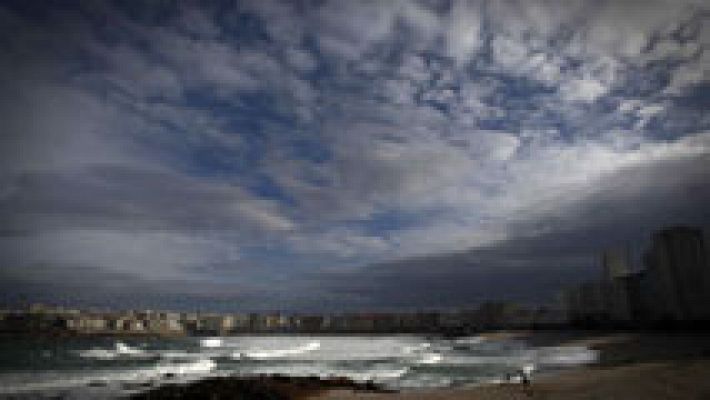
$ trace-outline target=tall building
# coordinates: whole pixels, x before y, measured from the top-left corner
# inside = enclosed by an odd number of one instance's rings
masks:
[[[694,321],[710,319],[710,267],[701,229],[685,227],[672,227],[657,232],[653,235],[651,247],[645,255],[645,261],[647,265],[647,279],[651,292],[650,316],[656,320],[667,320]]]
[[[623,288],[627,295],[628,314],[629,320],[616,320],[619,322],[640,322],[648,319],[648,308],[646,305],[648,301],[647,297],[644,294],[644,285],[647,280],[646,277],[646,271],[639,271],[618,279],[617,281]]]
[[[616,248],[605,251],[602,255],[603,279],[608,281],[629,275],[631,272],[630,254],[627,248]]]
[[[619,323],[624,322],[629,322],[632,318],[632,314],[630,300],[630,293],[626,278],[631,274],[631,264],[629,252],[627,248],[616,248],[605,251],[602,255],[602,265],[603,275],[601,283],[601,287],[606,314],[611,321]]]

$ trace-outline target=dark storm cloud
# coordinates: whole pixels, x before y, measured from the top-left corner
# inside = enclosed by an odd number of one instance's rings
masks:
[[[59,265],[55,263],[50,265],[42,264],[32,264],[18,270],[7,268],[0,272],[0,288],[3,294],[3,301],[22,304],[28,302],[49,302],[69,306],[96,306],[111,309],[143,308],[147,306],[186,310],[193,310],[197,309],[227,311],[234,308],[234,304],[240,304],[246,308],[259,309],[262,305],[257,296],[269,292],[265,288],[247,287],[233,283],[223,284],[212,282],[200,282],[199,288],[195,286],[195,282],[162,279],[150,281],[139,275],[134,274],[101,270],[92,265]]]
[[[491,245],[457,253],[408,259],[373,265],[352,272],[331,274],[317,278],[319,285],[330,290],[328,301],[337,301],[343,295],[356,307],[422,309],[440,307],[472,306],[484,301],[497,300],[513,300],[527,302],[552,302],[561,287],[600,276],[600,255],[605,249],[627,247],[637,252],[645,246],[651,231],[673,224],[687,224],[710,228],[710,211],[706,206],[710,200],[710,156],[705,155],[688,159],[665,162],[648,167],[629,168],[611,177],[585,200],[566,209],[532,219],[516,227],[517,236]],[[642,268],[640,260],[635,259],[635,268]]]

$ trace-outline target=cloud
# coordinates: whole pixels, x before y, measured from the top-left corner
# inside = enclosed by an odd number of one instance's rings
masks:
[[[149,301],[161,302],[185,290],[195,302],[238,300],[246,308],[317,307],[319,297],[333,295],[332,307],[424,306],[466,304],[507,292],[520,299],[541,299],[560,285],[591,273],[594,251],[614,241],[640,237],[664,223],[706,223],[702,202],[684,198],[690,189],[703,199],[710,124],[705,97],[708,33],[704,3],[568,2],[326,2],[300,5],[278,1],[255,1],[217,7],[209,4],[144,5],[141,12],[108,2],[49,8],[41,15],[20,5],[0,6],[1,40],[0,112],[5,128],[0,160],[0,215],[6,223],[0,242],[3,272],[29,293],[48,285],[66,294],[69,286],[50,283],[64,271],[86,275],[98,287],[113,287],[111,294],[148,292],[162,280],[172,286]],[[392,290],[401,281],[408,291]]]
[[[493,299],[529,302],[551,302],[561,287],[598,276],[600,270],[599,249],[628,244],[634,245],[637,249],[645,244],[651,231],[667,224],[690,223],[708,227],[710,215],[702,210],[702,204],[710,200],[710,193],[706,188],[710,159],[706,154],[698,157],[663,161],[650,167],[634,165],[619,170],[582,200],[548,210],[519,223],[511,236],[504,240],[479,245],[471,250],[405,259],[370,266],[352,271],[331,273],[319,278],[320,286],[328,290],[329,300],[337,301],[340,291],[356,293],[354,307],[421,309],[435,307],[459,307]],[[658,174],[673,169],[684,178],[657,180]]]
[[[92,165],[80,173],[25,173],[8,183],[12,189],[3,197],[2,212],[9,224],[18,228],[39,229],[100,227],[106,224],[114,228],[127,229],[169,230],[173,229],[196,230],[236,230],[253,235],[262,232],[285,230],[293,228],[293,222],[283,214],[275,202],[257,198],[241,189],[221,182],[211,182],[165,171],[144,169],[131,169],[124,166],[109,165]],[[78,199],[76,193],[82,193]]]
[[[38,266],[48,273],[52,273],[54,261],[59,260],[64,264],[104,270],[104,273],[125,274],[140,279],[154,281],[184,279],[191,279],[187,267],[196,264],[208,263],[212,258],[215,250],[220,250],[214,241],[210,241],[197,235],[187,235],[181,232],[159,231],[129,231],[103,230],[97,227],[93,229],[65,229],[57,231],[46,231],[30,236],[4,241],[3,254],[11,260],[14,271],[33,269]],[[107,281],[100,284],[111,284]]]
[[[598,81],[593,79],[579,79],[566,82],[560,89],[561,94],[566,101],[584,101],[589,102],[595,100],[605,93],[608,89]]]
[[[483,42],[481,36],[481,20],[482,8],[479,2],[460,1],[454,3],[449,14],[448,29],[446,33],[446,46],[447,54],[460,63],[469,61],[474,54],[479,50]]]

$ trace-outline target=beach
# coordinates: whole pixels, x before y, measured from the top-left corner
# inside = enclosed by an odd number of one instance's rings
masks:
[[[645,400],[666,399],[710,399],[710,336],[706,333],[681,334],[645,333],[626,333],[604,334],[569,332],[543,332],[539,333],[521,332],[507,332],[500,335],[524,337],[541,345],[587,345],[600,351],[600,363],[543,377],[533,377],[530,387],[526,389],[520,384],[500,383],[468,388],[404,391],[393,394],[370,393],[348,390],[332,390],[314,395],[309,398],[318,400],[357,399],[384,400],[460,400],[479,399],[483,400],[524,399],[575,400],[590,399],[641,399]]]
[[[462,387],[389,391],[373,385],[356,383],[347,379],[319,379],[315,377],[285,377],[273,376],[209,379],[185,385],[165,385],[137,395],[134,399],[181,399],[208,394],[214,399],[346,400],[356,399],[373,400],[468,400],[472,399],[491,400],[527,399],[570,400],[607,400],[705,399],[710,398],[710,337],[707,333],[609,332],[553,331],[507,331],[482,334],[483,340],[523,340],[537,347],[557,346],[588,347],[598,351],[599,358],[596,363],[557,372],[533,375],[529,386],[506,382],[501,375],[501,382]]]
[[[339,390],[324,393],[311,398],[322,400],[350,399],[393,400],[461,400],[479,399],[483,400],[524,399],[574,400],[609,399],[642,399],[646,400],[663,399],[710,399],[710,382],[707,378],[710,371],[710,361],[687,361],[679,363],[676,362],[632,365],[607,368],[592,368],[562,373],[557,376],[544,378],[532,383],[529,392],[524,391],[520,384],[492,384],[470,389],[448,389],[390,394],[379,394]]]
[[[705,399],[710,397],[710,336],[706,333],[615,332],[555,330],[493,332],[455,338],[416,335],[352,336],[256,336],[156,339],[145,342],[127,339],[89,338],[30,340],[4,343],[3,357],[6,366],[27,371],[1,375],[0,398],[25,399],[190,399],[194,398],[227,399],[321,400],[348,399],[396,400],[441,399]],[[533,365],[529,386],[516,382],[516,370]]]

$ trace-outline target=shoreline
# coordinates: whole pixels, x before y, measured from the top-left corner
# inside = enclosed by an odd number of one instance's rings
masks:
[[[234,399],[315,400],[365,399],[376,400],[453,400],[476,399],[489,400],[526,398],[555,400],[596,399],[661,399],[710,398],[710,353],[710,335],[704,332],[566,331],[545,331],[518,330],[480,333],[484,340],[520,340],[535,348],[579,346],[598,351],[596,363],[564,369],[543,370],[532,375],[532,382],[529,388],[517,383],[505,382],[505,376],[491,377],[491,381],[452,387],[391,390],[370,381],[356,381],[341,377],[320,378],[316,376],[260,375],[218,375],[185,382],[174,381],[171,375],[147,385],[136,385],[135,389],[146,388],[137,392],[124,394],[131,399],[188,399],[193,398]],[[511,365],[511,374],[517,368]]]
[[[468,387],[413,390],[402,391],[395,394],[379,394],[361,393],[345,390],[333,390],[310,397],[311,400],[347,400],[351,399],[378,400],[494,400],[527,399],[566,400],[623,399],[663,400],[668,399],[710,399],[710,346],[710,336],[702,332],[675,332],[653,333],[624,332],[562,331],[557,333],[528,331],[502,331],[483,335],[492,338],[513,338],[524,339],[537,346],[586,346],[600,352],[600,358],[597,363],[568,370],[534,375],[529,389],[518,383],[486,383]]]
[[[311,400],[348,400],[352,399],[373,400],[466,400],[474,399],[487,400],[522,399],[571,400],[614,399],[642,399],[646,400],[677,399],[704,399],[710,397],[710,385],[707,381],[707,375],[710,370],[710,361],[704,360],[679,363],[638,364],[604,368],[583,368],[572,371],[566,371],[534,381],[527,390],[519,384],[484,384],[476,387],[409,391],[405,391],[394,394],[377,394],[361,393],[345,390],[335,390],[310,397]]]
[[[488,340],[505,339],[517,339],[524,340],[536,347],[559,346],[584,346],[599,351],[600,358],[597,363],[571,369],[533,375],[531,385],[527,388],[518,383],[484,383],[476,386],[388,391],[370,382],[359,383],[343,378],[321,379],[314,377],[269,376],[210,378],[184,385],[167,384],[137,395],[131,399],[181,399],[194,398],[195,393],[208,393],[215,399],[244,399],[257,398],[283,400],[344,400],[353,399],[376,400],[466,400],[541,399],[556,400],[629,399],[659,400],[664,399],[710,398],[710,381],[706,378],[710,373],[710,337],[704,332],[644,332],[623,331],[615,332],[583,331],[500,331],[480,334]],[[247,393],[255,387],[262,391],[258,397],[249,397]],[[246,397],[236,393],[245,388]]]

